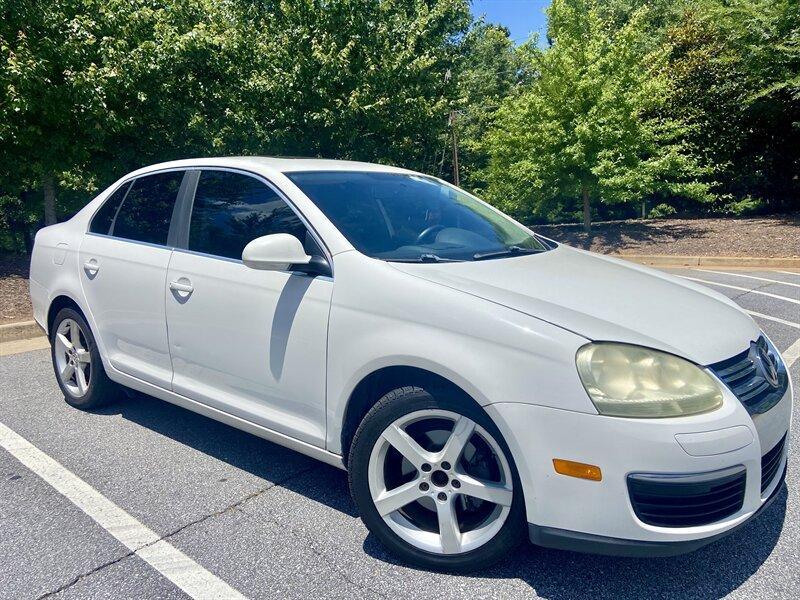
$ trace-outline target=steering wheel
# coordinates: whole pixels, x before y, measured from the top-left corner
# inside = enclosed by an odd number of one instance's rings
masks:
[[[415,243],[418,244],[422,244],[426,242],[427,238],[436,233],[444,229],[445,227],[441,225],[432,225],[423,230],[417,237]]]

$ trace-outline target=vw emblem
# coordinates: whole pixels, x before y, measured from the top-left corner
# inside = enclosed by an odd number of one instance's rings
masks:
[[[753,342],[751,352],[752,360],[756,365],[761,374],[770,386],[776,389],[779,385],[779,378],[777,366],[775,358],[769,352],[768,347]]]

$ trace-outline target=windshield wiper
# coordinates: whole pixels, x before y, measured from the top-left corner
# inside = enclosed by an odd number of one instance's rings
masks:
[[[477,261],[505,256],[512,256],[526,254],[536,254],[546,251],[542,249],[525,248],[518,246],[510,246],[502,250],[493,251],[481,253],[477,253],[473,255],[473,260]]]
[[[396,258],[384,259],[393,262],[425,263],[457,262],[463,262],[462,260],[439,257],[438,255],[430,253],[420,254],[420,257],[408,258]]]

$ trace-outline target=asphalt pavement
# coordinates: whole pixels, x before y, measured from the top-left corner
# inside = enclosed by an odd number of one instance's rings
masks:
[[[73,409],[64,402],[54,378],[47,349],[0,356],[0,422],[12,432],[4,438],[28,440],[41,460],[54,459],[61,466],[49,475],[51,482],[66,474],[79,479],[148,531],[154,532],[170,556],[183,555],[199,570],[248,598],[529,598],[706,598],[733,597],[796,598],[800,587],[800,462],[798,458],[798,402],[794,407],[795,426],[786,485],[770,508],[732,535],[694,553],[672,558],[646,559],[611,558],[542,549],[525,544],[500,564],[470,576],[451,576],[408,568],[394,560],[365,529],[349,496],[344,472],[175,406],[144,396],[125,398],[92,414]],[[14,452],[0,447],[0,598],[184,598],[188,596],[167,574],[176,572],[136,552],[71,501],[76,491],[60,491],[24,462],[20,444]],[[671,273],[704,281],[749,311],[782,352],[786,351],[795,391],[800,382],[800,274],[776,271],[675,269]]]

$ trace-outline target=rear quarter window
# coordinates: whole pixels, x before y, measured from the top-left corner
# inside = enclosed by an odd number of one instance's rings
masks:
[[[97,233],[106,235],[109,234],[114,218],[130,187],[130,182],[127,182],[122,185],[110,196],[106,200],[100,208],[95,214],[90,225],[89,231],[93,233]]]

